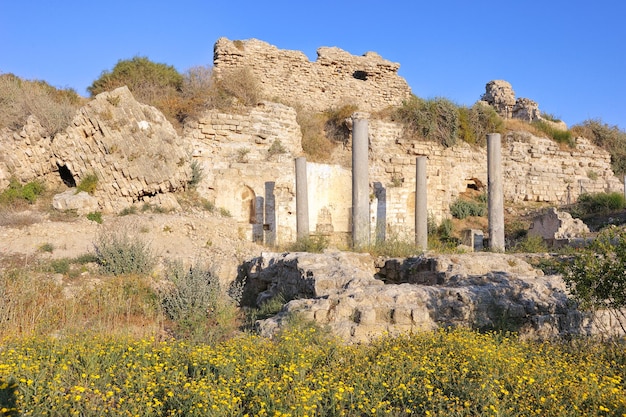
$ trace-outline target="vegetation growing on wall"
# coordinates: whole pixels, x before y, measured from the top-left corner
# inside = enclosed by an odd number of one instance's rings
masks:
[[[599,119],[589,119],[571,128],[572,133],[575,137],[580,136],[584,137],[592,141],[596,145],[606,150],[611,156],[611,163],[613,171],[617,175],[622,175],[626,174],[626,131],[622,130],[617,126],[611,126],[603,122]]]
[[[28,116],[34,115],[45,130],[45,134],[52,136],[63,130],[68,126],[76,111],[82,102],[81,98],[73,89],[56,89],[44,81],[36,80],[32,81],[22,79],[12,74],[0,74],[0,129],[7,128],[14,130],[20,129],[27,121]]]

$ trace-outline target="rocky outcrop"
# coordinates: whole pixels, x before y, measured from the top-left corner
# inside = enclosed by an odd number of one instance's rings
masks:
[[[577,310],[569,300],[564,282],[559,276],[546,276],[520,258],[511,255],[487,253],[426,256],[417,258],[388,260],[379,265],[379,278],[385,278],[387,284],[371,275],[370,256],[359,254],[333,253],[319,254],[294,253],[290,254],[266,254],[247,263],[242,270],[239,279],[245,279],[249,301],[255,294],[257,304],[278,293],[290,300],[276,316],[256,323],[263,334],[270,335],[279,329],[288,315],[295,312],[329,328],[348,342],[368,341],[383,334],[396,334],[436,329],[441,327],[460,326],[482,329],[502,329],[516,331],[525,337],[546,338],[567,334],[585,334],[597,331],[590,319]]]

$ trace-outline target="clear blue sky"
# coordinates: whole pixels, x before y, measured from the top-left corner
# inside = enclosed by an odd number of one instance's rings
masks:
[[[460,105],[471,105],[483,95],[485,83],[496,78],[511,82],[517,96],[537,101],[541,111],[560,117],[570,126],[594,117],[626,130],[626,0],[545,0],[507,1],[427,0],[293,1],[182,0],[170,1],[0,0],[0,73],[12,73],[27,79],[41,79],[57,87],[70,87],[87,97],[86,89],[105,70],[111,70],[119,60],[145,55],[153,61],[172,65],[182,72],[196,65],[212,65],[214,43],[218,38],[241,39],[257,38],[283,49],[300,50],[314,61],[319,46],[336,46],[358,56],[373,50],[386,59],[400,63],[399,74],[407,80],[414,94],[423,98],[445,97]]]

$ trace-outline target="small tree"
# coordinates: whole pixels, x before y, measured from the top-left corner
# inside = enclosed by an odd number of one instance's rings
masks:
[[[609,227],[600,232],[596,239],[586,248],[574,257],[573,261],[564,263],[561,268],[564,279],[573,297],[580,305],[582,309],[591,311],[606,310],[615,317],[623,331],[626,332],[626,228]]]

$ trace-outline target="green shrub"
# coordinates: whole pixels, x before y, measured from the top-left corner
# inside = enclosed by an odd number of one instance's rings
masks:
[[[117,275],[137,273],[138,274],[146,274],[151,272],[156,263],[156,257],[147,243],[137,238],[134,238],[124,233],[110,230],[105,230],[98,235],[94,243],[95,255],[102,271],[106,274]]]
[[[541,120],[533,121],[532,125],[538,128],[541,132],[545,133],[548,137],[559,143],[567,144],[570,147],[575,147],[576,145],[575,141],[570,130],[563,130],[555,127],[551,124],[545,121]]]
[[[546,244],[541,236],[525,236],[522,240],[518,241],[512,248],[510,248],[513,252],[526,253],[544,253],[548,252],[548,248]]]
[[[312,236],[298,238],[294,243],[288,246],[287,251],[292,252],[300,252],[321,253],[328,248],[329,242],[327,237],[323,235],[310,235]]]
[[[118,215],[120,216],[124,216],[129,215],[136,214],[138,209],[137,208],[135,205],[131,205],[131,206],[126,207],[119,212]]]
[[[395,110],[393,117],[404,123],[406,129],[408,133],[420,138],[430,141],[434,141],[446,147],[454,146],[458,138],[459,120],[459,113],[458,108],[455,104],[444,98],[439,98],[424,100],[412,95],[410,100],[405,101],[402,106]]]
[[[83,178],[77,186],[77,192],[86,192],[93,195],[97,187],[99,181],[97,175],[93,174],[88,174]]]
[[[580,215],[584,216],[594,214],[606,214],[623,209],[626,205],[626,201],[622,192],[611,192],[609,193],[597,193],[593,194],[585,193],[580,195],[576,204],[575,212]]]
[[[583,309],[594,311],[600,309],[607,309],[621,326],[622,330],[626,333],[626,317],[623,310],[626,306],[626,256],[626,230],[622,228],[610,227],[601,231],[591,244],[573,257],[572,261],[562,263],[562,268],[563,277],[573,297]]]
[[[165,278],[171,285],[161,292],[161,301],[164,311],[168,318],[175,323],[175,331],[181,336],[193,341],[204,342],[213,342],[218,341],[229,335],[235,330],[237,314],[235,303],[227,297],[226,293],[222,291],[219,279],[209,266],[198,264],[186,267],[180,262],[172,262],[167,265],[165,272]]]
[[[30,182],[23,186],[14,176],[9,181],[9,185],[0,195],[0,205],[8,205],[14,203],[19,200],[25,201],[32,204],[37,200],[37,197],[43,193],[44,187],[42,183],[37,181]]]
[[[281,139],[276,139],[269,148],[268,151],[268,157],[273,157],[271,156],[287,153],[287,150],[280,140]]]
[[[103,224],[102,213],[98,211],[96,212],[91,212],[86,215],[86,218],[91,221],[93,221],[99,224]]]
[[[416,246],[414,240],[404,239],[395,236],[391,236],[383,241],[379,241],[362,249],[364,251],[369,253],[373,256],[394,257],[404,258],[409,257],[416,256],[424,252]]]
[[[482,217],[487,214],[487,207],[485,203],[481,202],[463,199],[460,198],[451,204],[450,209],[451,215],[455,218],[460,219],[464,219],[471,216],[477,216]]]
[[[193,160],[190,165],[191,171],[191,177],[188,184],[190,188],[195,188],[202,180],[204,176],[204,171],[202,167],[198,161],[197,160]]]
[[[469,108],[465,107],[459,107],[459,138],[467,143],[481,146],[485,146],[487,134],[494,133],[498,133],[505,134],[505,127],[504,120],[500,117],[492,106],[478,103]]]

